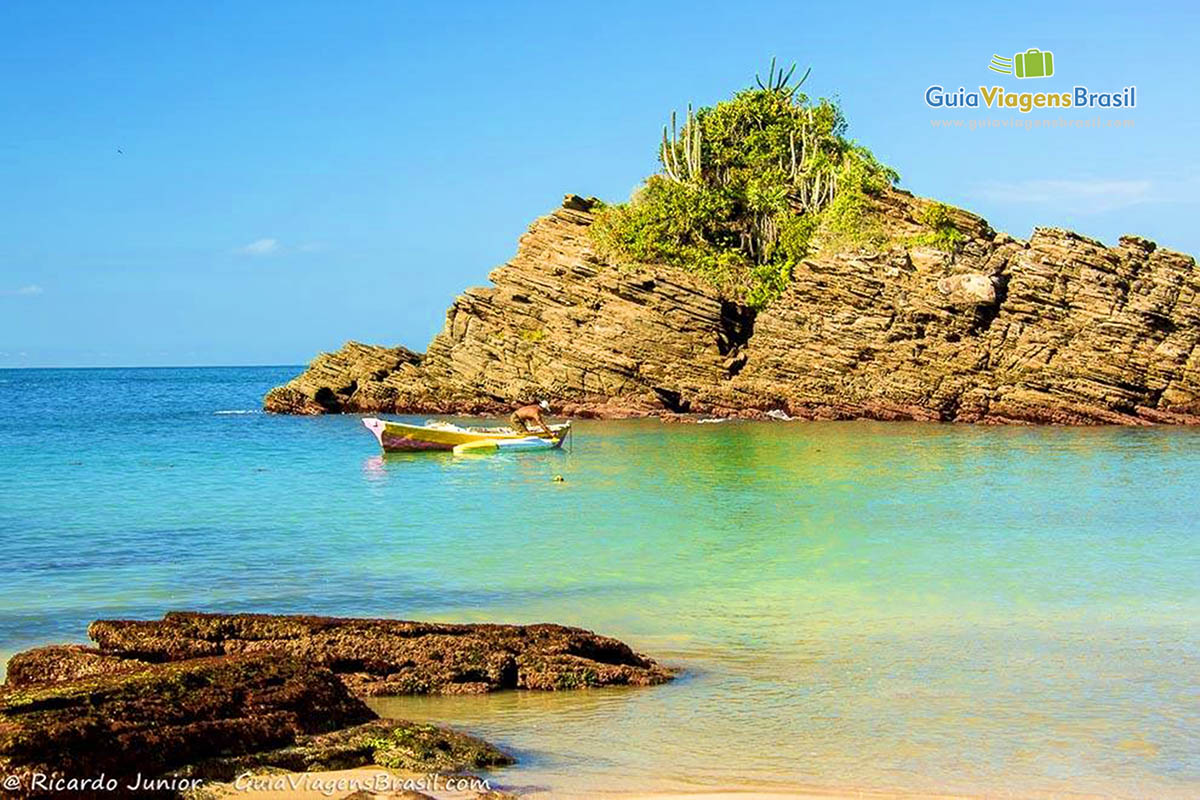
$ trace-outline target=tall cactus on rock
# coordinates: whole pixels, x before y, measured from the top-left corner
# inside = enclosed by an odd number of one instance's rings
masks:
[[[896,180],[896,175],[844,136],[845,122],[836,104],[826,99],[812,100],[800,90],[812,72],[810,67],[797,77],[796,63],[781,68],[773,57],[766,76],[755,75],[755,82],[726,100],[694,110],[689,104],[682,124],[673,111],[657,145],[661,169],[645,181],[628,203],[609,206],[599,212],[589,234],[605,256],[620,262],[675,264],[701,274],[751,306],[761,307],[785,289],[793,268],[835,223],[845,228],[851,215],[845,209],[866,207],[866,194],[886,187]]]
[[[791,96],[802,86],[809,76],[812,69],[810,65],[795,85],[789,86],[788,84],[797,65],[794,61],[786,73],[781,68],[776,72],[776,59],[772,56],[768,78],[765,84],[757,73],[755,77],[758,87],[763,90],[777,92]]]
[[[660,159],[666,176],[676,182],[698,182],[701,178],[701,149],[702,133],[693,112],[692,105],[688,104],[686,121],[681,131],[677,131],[676,120],[676,113],[672,110],[668,137],[668,126],[664,126],[662,143],[660,149]]]

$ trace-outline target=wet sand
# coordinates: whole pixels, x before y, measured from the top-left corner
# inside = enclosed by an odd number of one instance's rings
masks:
[[[369,792],[356,798],[374,797],[383,800],[415,800],[424,796],[440,800],[475,800],[482,797],[513,797],[532,800],[572,798],[576,800],[720,800],[727,797],[736,800],[984,800],[991,798],[1042,800],[1043,795],[1029,795],[1018,792],[982,795],[883,791],[863,789],[804,787],[785,789],[774,787],[739,787],[731,776],[730,788],[695,791],[653,791],[635,792],[592,790],[554,792],[536,787],[518,787],[508,783],[515,775],[485,778],[497,795],[487,795],[480,787],[435,785],[433,781],[453,781],[458,779],[389,771],[381,768],[364,767],[355,769],[306,773],[280,773],[258,776],[241,784],[215,784],[204,787],[197,800],[231,800],[236,797],[257,800],[341,800],[357,792]],[[1059,793],[1054,797],[1072,800],[1101,800],[1102,795]]]

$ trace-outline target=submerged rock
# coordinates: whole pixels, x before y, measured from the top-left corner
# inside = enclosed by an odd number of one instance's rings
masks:
[[[398,620],[172,612],[157,621],[95,621],[88,632],[104,654],[124,659],[157,662],[208,656],[280,652],[332,670],[356,693],[368,695],[481,693],[515,688],[549,690],[611,685],[647,686],[669,681],[674,673],[619,641],[580,629],[551,624],[517,625],[424,623]]]
[[[881,246],[822,249],[803,261],[783,295],[759,313],[724,297],[709,284],[680,269],[659,265],[610,265],[595,252],[588,237],[592,202],[575,197],[530,227],[512,260],[490,273],[491,287],[468,289],[453,302],[444,327],[422,357],[402,348],[376,348],[351,342],[340,351],[318,357],[304,374],[266,395],[266,410],[293,413],[340,411],[435,413],[491,413],[539,397],[549,397],[562,414],[606,417],[688,412],[753,418],[775,408],[797,417],[1085,424],[1200,423],[1200,277],[1193,258],[1127,235],[1113,248],[1062,229],[1038,228],[1027,243],[993,231],[983,219],[954,208],[947,212],[962,240],[946,250],[929,245],[925,213],[932,203],[894,190],[876,199],[875,215],[887,240]]]

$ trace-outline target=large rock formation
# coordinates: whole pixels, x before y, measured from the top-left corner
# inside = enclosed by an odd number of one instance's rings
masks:
[[[271,411],[309,413],[324,411],[486,411],[542,395],[584,406],[613,405],[627,411],[654,411],[725,379],[749,333],[750,313],[735,304],[723,301],[708,285],[681,270],[656,268],[618,269],[602,262],[594,253],[586,232],[593,216],[575,205],[538,220],[522,239],[517,257],[491,274],[495,287],[467,289],[448,310],[445,330],[434,339],[424,357],[414,361],[411,351],[348,343],[340,352],[319,356],[305,374],[266,395],[266,409]]]
[[[877,248],[823,248],[804,262],[784,294],[759,314],[733,301],[683,270],[661,266],[618,267],[598,257],[587,235],[590,203],[574,197],[529,228],[512,260],[490,274],[493,287],[469,289],[449,308],[445,327],[422,357],[408,350],[349,343],[340,352],[319,356],[305,374],[266,395],[265,409],[278,412],[485,412],[546,396],[567,414],[624,415],[687,411],[755,417],[775,408],[805,418],[921,419],[976,422],[1125,423],[1199,423],[1200,414],[1200,277],[1193,258],[1127,235],[1114,248],[1061,229],[1038,228],[1027,243],[993,231],[982,218],[954,209],[950,218],[965,240],[951,250],[930,246],[926,200],[891,191],[878,200],[875,215],[889,243]]]

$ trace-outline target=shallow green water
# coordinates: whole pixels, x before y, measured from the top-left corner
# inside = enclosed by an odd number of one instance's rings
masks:
[[[288,369],[0,372],[14,404],[0,425],[0,518],[7,562],[0,590],[0,651],[82,635],[86,620],[107,615],[156,615],[169,608],[288,611],[577,624],[622,638],[686,673],[677,683],[653,689],[380,700],[385,712],[458,724],[516,751],[522,764],[495,777],[505,784],[546,787],[558,794],[654,787],[821,786],[1025,795],[1091,792],[1127,797],[1196,795],[1200,790],[1200,530],[1196,500],[1200,431],[982,428],[876,423],[669,425],[646,421],[579,424],[573,451],[468,458],[428,455],[382,458],[355,418],[302,419],[213,412],[249,410]],[[46,436],[47,413],[66,427],[59,437]]]

